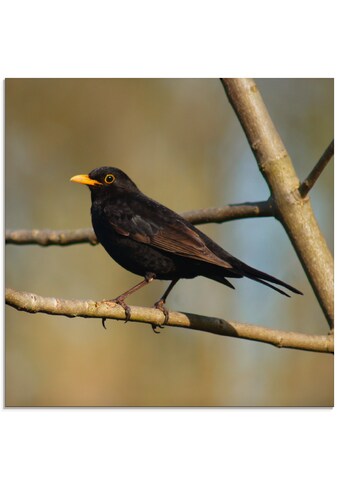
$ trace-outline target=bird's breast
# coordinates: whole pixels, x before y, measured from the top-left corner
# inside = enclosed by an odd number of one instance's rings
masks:
[[[143,276],[151,272],[155,274],[158,279],[174,279],[178,270],[178,264],[173,257],[147,244],[137,241],[126,235],[123,235],[114,230],[113,225],[108,221],[103,212],[92,207],[92,222],[93,228],[98,240],[102,245],[110,256],[120,265],[132,273]]]

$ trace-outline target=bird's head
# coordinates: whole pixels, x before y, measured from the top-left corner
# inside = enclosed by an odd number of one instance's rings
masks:
[[[87,175],[84,174],[73,176],[70,181],[83,184],[88,186],[92,192],[92,196],[99,195],[107,195],[115,193],[119,191],[130,191],[134,192],[139,190],[134,183],[124,172],[117,168],[111,167],[101,167],[93,170]]]

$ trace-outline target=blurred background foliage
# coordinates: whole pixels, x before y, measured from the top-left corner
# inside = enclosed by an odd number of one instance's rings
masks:
[[[117,166],[126,172],[146,194],[179,212],[224,204],[267,199],[269,193],[239,124],[226,98],[220,82],[215,79],[8,79],[5,84],[6,118],[6,227],[10,229],[36,228],[69,229],[90,226],[90,197],[88,189],[69,182],[70,177],[103,165]],[[156,337],[148,325],[107,321],[107,330],[102,329],[100,320],[33,315],[6,308],[6,406],[333,406],[333,356],[278,348],[262,344],[167,327]],[[279,329],[321,334],[328,332],[328,326],[283,228],[273,219],[250,219],[202,226],[203,230],[227,250],[250,264],[279,277],[303,291],[305,296],[287,299],[264,286],[245,280],[235,281],[236,292],[204,278],[179,283],[167,301],[169,309],[222,317]],[[80,245],[71,247],[6,246],[6,286],[47,296],[82,299],[114,298],[141,279],[115,264],[100,246]],[[308,174],[333,137],[333,79],[258,79],[257,83],[271,115],[293,160],[298,176],[302,179]],[[333,252],[333,165],[331,161],[311,193],[312,207],[329,246]],[[129,304],[151,306],[166,287],[166,283],[156,282],[129,298]]]

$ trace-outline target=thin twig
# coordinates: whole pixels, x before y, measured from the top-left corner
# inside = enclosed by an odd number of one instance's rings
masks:
[[[309,335],[300,333],[275,330],[269,328],[210,317],[186,313],[170,312],[167,325],[208,332],[214,334],[271,344],[277,347],[291,348],[295,349],[328,353],[334,353],[334,335]],[[16,309],[31,313],[41,312],[51,315],[60,315],[70,317],[77,317],[125,320],[125,311],[120,305],[104,302],[97,302],[89,300],[66,300],[53,297],[44,297],[31,293],[21,292],[11,289],[6,289],[6,303]],[[164,316],[162,312],[156,309],[132,306],[130,321],[158,325],[163,323]]]
[[[14,244],[18,245],[31,244],[35,244],[43,246],[58,245],[63,246],[82,243],[98,244],[93,229],[87,228],[86,229],[68,230],[49,230],[45,229],[39,230],[6,230],[6,244]],[[182,216],[194,224],[201,224],[214,222],[219,223],[237,219],[253,217],[268,217],[273,215],[273,210],[270,200],[266,201],[228,205],[223,207],[209,208],[193,211],[183,213]]]
[[[299,188],[299,192],[302,198],[305,198],[316,182],[322,172],[330,161],[334,154],[334,139],[326,149],[321,157],[313,169],[306,178]]]

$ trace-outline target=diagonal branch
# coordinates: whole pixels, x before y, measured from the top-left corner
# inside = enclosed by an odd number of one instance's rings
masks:
[[[93,245],[98,244],[93,229],[87,228],[86,229],[68,230],[49,230],[45,229],[41,230],[6,230],[6,244],[14,244],[18,245],[35,244],[43,246],[58,245],[64,246],[82,243],[89,243]],[[233,204],[222,207],[201,209],[184,213],[181,215],[194,224],[201,224],[214,222],[220,223],[232,220],[253,217],[268,217],[273,215],[273,209],[270,199],[266,201],[238,204]]]
[[[304,181],[299,188],[299,192],[302,198],[306,197],[308,193],[312,188],[334,154],[334,141],[333,139],[313,169]]]
[[[260,170],[270,189],[275,210],[275,215],[283,225],[293,245],[302,264],[329,325],[332,329],[334,325],[334,268],[333,257],[321,232],[315,217],[309,200],[301,197],[299,190],[300,183],[294,169],[292,162],[267,110],[259,91],[254,81],[250,79],[221,79],[227,96],[243,128]]]
[[[198,315],[185,313],[170,312],[167,325],[171,326],[203,331],[219,335],[261,342],[280,347],[327,353],[334,353],[334,335],[309,335],[300,333],[275,330],[269,328]],[[122,307],[113,303],[97,302],[90,300],[66,300],[53,297],[44,297],[31,293],[21,292],[11,289],[6,289],[6,303],[15,309],[31,313],[41,312],[51,315],[60,315],[70,317],[78,317],[125,320],[125,313]],[[157,325],[162,324],[164,317],[162,312],[155,309],[132,306],[130,321]]]

